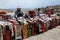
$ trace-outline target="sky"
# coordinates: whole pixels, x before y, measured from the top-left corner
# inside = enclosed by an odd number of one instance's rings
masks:
[[[27,8],[32,9],[36,8],[49,6],[54,5],[60,5],[60,0],[0,0],[0,9],[14,9],[18,7],[23,8]]]

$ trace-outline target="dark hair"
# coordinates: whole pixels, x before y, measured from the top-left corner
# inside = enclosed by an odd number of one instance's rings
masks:
[[[6,30],[10,30],[9,26],[7,24],[6,26]]]
[[[40,8],[36,9],[40,11]]]
[[[21,11],[21,8],[17,8],[17,11]]]
[[[57,14],[58,16],[60,15],[58,14]]]
[[[55,9],[51,9],[49,10],[53,10]]]

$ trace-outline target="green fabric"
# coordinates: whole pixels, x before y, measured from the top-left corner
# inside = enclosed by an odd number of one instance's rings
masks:
[[[32,35],[30,26],[28,24],[27,30],[28,28],[28,37],[30,37]]]

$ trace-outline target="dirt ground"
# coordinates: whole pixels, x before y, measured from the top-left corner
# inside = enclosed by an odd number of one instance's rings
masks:
[[[57,26],[57,27],[46,32],[38,35],[29,37],[29,38],[23,40],[60,40],[60,26]]]

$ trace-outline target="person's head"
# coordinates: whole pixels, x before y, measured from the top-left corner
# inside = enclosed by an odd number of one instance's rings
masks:
[[[40,11],[40,8],[36,9],[39,11]]]
[[[17,8],[17,11],[21,11],[21,8]]]
[[[49,9],[52,11],[54,11],[54,9]]]

